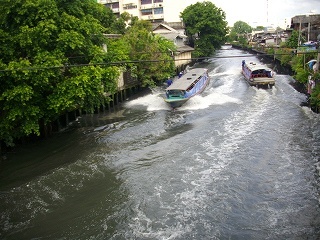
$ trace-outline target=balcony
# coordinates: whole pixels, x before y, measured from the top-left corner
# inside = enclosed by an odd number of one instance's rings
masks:
[[[132,4],[125,4],[123,5],[123,9],[126,10],[137,9],[137,5],[135,5],[131,3]]]
[[[145,4],[141,5],[140,9],[152,9],[153,8],[153,4]]]
[[[118,8],[112,8],[113,13],[119,13],[120,11],[120,9]]]
[[[163,7],[163,3],[154,3],[153,6],[155,8]]]
[[[140,17],[142,18],[140,19],[145,20],[153,20],[153,18],[154,20],[153,15],[145,15]]]
[[[164,15],[162,14],[154,14],[153,17],[153,19],[164,19]]]
[[[120,1],[118,0],[98,0],[99,3],[103,4],[112,3],[116,3]]]

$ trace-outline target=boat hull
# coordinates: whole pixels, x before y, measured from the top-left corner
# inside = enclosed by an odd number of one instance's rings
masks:
[[[271,87],[275,85],[275,81],[272,77],[272,79],[268,78],[261,78],[263,77],[255,78],[248,78],[242,71],[242,73],[244,76],[246,80],[250,86],[260,87],[264,87],[266,88]]]
[[[167,98],[164,99],[166,103],[170,105],[170,107],[175,108],[181,107],[181,106],[187,102],[190,98],[176,99],[165,99]]]
[[[182,77],[174,82],[166,89],[166,93],[164,96],[164,101],[168,104],[173,108],[177,108],[182,106],[184,104],[191,98],[198,94],[202,93],[207,86],[210,80],[207,69],[198,68],[200,69],[192,69]]]

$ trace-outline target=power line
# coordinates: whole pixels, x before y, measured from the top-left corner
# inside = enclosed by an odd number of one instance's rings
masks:
[[[284,55],[293,55],[293,53],[282,53],[272,54],[262,53],[259,53],[255,54],[238,55],[226,56],[219,56],[203,57],[193,58],[177,59],[157,60],[153,59],[149,60],[136,60],[128,61],[106,62],[99,63],[77,64],[69,64],[53,66],[48,66],[30,67],[11,69],[4,69],[0,70],[0,72],[22,71],[28,70],[31,71],[41,70],[56,69],[63,69],[77,67],[101,66],[119,66],[128,64],[139,63],[155,63],[159,62],[180,61],[195,61],[213,59],[234,58],[245,58],[255,56],[263,56],[274,57]],[[296,54],[310,54],[315,52],[300,52]]]

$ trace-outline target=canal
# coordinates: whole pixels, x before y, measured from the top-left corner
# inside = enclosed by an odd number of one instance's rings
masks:
[[[257,57],[249,55],[241,58],[236,56],[247,54],[239,50],[225,48],[217,52],[216,57],[195,66],[208,68],[211,79],[210,85],[201,96],[196,96],[179,109],[172,111],[159,96],[164,91],[160,87],[126,102],[110,113],[79,117],[70,128],[42,142],[19,147],[13,152],[7,153],[1,164],[0,181],[0,239],[180,239],[320,239],[319,179],[320,117],[301,104],[307,97],[295,90],[291,84],[294,80],[288,75],[276,74],[276,86],[271,89],[259,89],[248,86],[240,72],[242,60],[259,61]]]

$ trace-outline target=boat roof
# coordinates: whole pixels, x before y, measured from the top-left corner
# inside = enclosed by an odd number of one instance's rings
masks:
[[[260,70],[264,70],[263,69],[267,71],[272,71],[271,69],[264,65],[251,62],[246,64],[248,68],[252,71]]]
[[[204,68],[195,68],[190,70],[186,73],[180,78],[174,81],[173,82],[166,90],[187,90],[192,83],[202,75],[208,71],[208,69]]]

